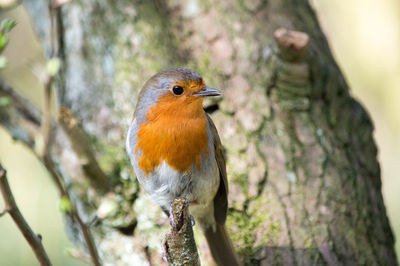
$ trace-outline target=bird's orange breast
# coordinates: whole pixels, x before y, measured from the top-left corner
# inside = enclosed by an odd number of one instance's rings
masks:
[[[205,113],[202,107],[202,98],[194,96],[177,97],[173,95],[165,95],[159,99],[157,104],[151,108],[146,115],[146,122],[142,123],[138,131],[138,141],[135,148],[136,153],[139,157],[139,167],[147,174],[151,173],[158,166],[164,161],[171,167],[182,172],[189,170],[194,164],[199,168],[201,164],[201,154],[208,154],[208,145],[207,122]]]

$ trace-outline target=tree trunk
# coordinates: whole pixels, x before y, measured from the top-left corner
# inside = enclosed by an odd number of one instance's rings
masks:
[[[230,183],[228,228],[241,259],[250,265],[397,265],[392,236],[381,193],[380,169],[376,158],[377,152],[372,135],[373,127],[364,109],[350,97],[348,87],[333,57],[313,11],[306,0],[207,1],[150,1],[72,0],[50,11],[46,1],[24,0],[24,4],[32,17],[48,58],[57,55],[64,61],[56,82],[58,106],[70,109],[73,114],[60,113],[60,121],[65,121],[64,131],[57,127],[52,156],[58,159],[68,178],[64,180],[75,204],[87,223],[96,213],[100,220],[91,227],[102,262],[113,265],[132,265],[159,264],[162,238],[168,221],[161,211],[141,190],[137,183],[124,149],[125,137],[139,92],[145,81],[158,71],[177,65],[197,70],[210,86],[224,89],[223,99],[206,102],[206,110],[211,112],[227,154],[228,177]],[[111,185],[95,186],[89,181],[99,176],[97,170],[105,173]],[[82,125],[79,142],[67,129],[76,122]],[[89,172],[88,161],[96,161],[85,152],[96,154],[99,169]],[[202,264],[210,260],[210,254],[200,251]],[[71,237],[79,241],[81,237],[77,230],[70,230]],[[204,239],[196,238],[200,250],[204,250]],[[70,229],[75,229],[74,222],[70,221]]]

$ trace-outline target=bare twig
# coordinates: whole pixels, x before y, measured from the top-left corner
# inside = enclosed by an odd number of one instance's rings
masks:
[[[42,124],[44,144],[42,154],[43,157],[46,157],[50,151],[50,148],[53,135],[52,132],[53,131],[51,115],[51,109],[52,93],[54,78],[59,69],[58,69],[52,73],[47,73],[47,78],[45,83],[44,104],[44,120]],[[50,61],[56,55],[56,51],[57,47],[55,37],[57,33],[57,29],[55,23],[55,13],[56,11],[53,4],[52,0],[48,0],[48,7],[50,19],[50,31],[51,39],[50,37],[51,43],[50,48]],[[46,70],[49,72],[49,69]]]
[[[25,98],[16,92],[14,89],[1,79],[0,80],[0,95],[4,95],[10,97],[12,100],[13,104],[17,109],[20,114],[26,119],[31,122],[37,125],[40,125],[41,121],[41,113],[39,109],[31,103]]]
[[[6,175],[6,171],[0,163],[0,189],[4,200],[5,206],[5,210],[1,213],[8,212],[31,247],[36,257],[41,265],[52,265],[43,246],[41,240],[41,236],[34,233],[24,218],[19,210],[14,198],[7,179]]]
[[[64,182],[65,178],[60,170],[54,162],[51,152],[53,135],[58,124],[51,118],[51,113],[52,88],[55,77],[50,74],[45,84],[45,102],[43,115],[28,101],[21,96],[9,86],[0,79],[0,95],[2,94],[10,97],[16,109],[9,112],[17,112],[19,117],[32,123],[32,122],[37,126],[42,126],[42,131],[44,142],[43,150],[39,151],[35,150],[34,139],[25,135],[31,136],[26,129],[21,130],[18,127],[18,132],[22,132],[25,134],[12,134],[11,130],[15,131],[14,128],[6,128],[15,138],[21,141],[29,147],[41,161],[45,166],[49,172],[61,196],[66,198],[71,203],[71,209],[69,214],[79,226],[91,260],[92,264],[97,266],[101,265],[100,258],[93,238],[89,226],[83,221],[65,186]],[[57,33],[56,31],[57,27],[54,23],[58,23],[55,17],[57,11],[49,0],[49,13],[51,17],[51,34],[53,35],[52,48],[50,56],[54,57],[57,52],[55,48],[56,44],[55,37]],[[8,122],[0,118],[0,124],[5,125]]]
[[[38,131],[40,124],[41,115],[39,110],[31,104],[23,97],[13,90],[10,86],[0,79],[0,97],[8,99],[8,103],[4,105],[0,106],[0,123],[9,133],[13,139],[21,141],[23,143],[31,149],[34,149],[35,139],[35,133],[39,133]]]
[[[75,206],[72,201],[68,191],[65,187],[62,180],[63,180],[62,176],[59,170],[54,163],[51,157],[49,152],[46,152],[42,158],[42,161],[50,173],[52,178],[60,192],[61,196],[65,197],[71,204],[71,213],[73,217],[78,224],[80,228],[88,250],[93,265],[97,266],[101,266],[100,259],[97,249],[88,225],[82,220]],[[47,143],[49,149],[50,149],[51,141]],[[51,134],[52,130],[50,128],[49,133]],[[49,134],[49,138],[51,137]]]
[[[0,217],[1,217],[8,213],[10,211],[8,210],[10,209],[6,208],[1,212],[0,213]]]
[[[44,120],[42,125],[44,144],[42,153],[42,157],[46,157],[49,154],[50,150],[51,143],[53,135],[52,132],[53,131],[51,115],[51,106],[53,78],[52,76],[49,76],[45,84],[45,89],[44,110]]]
[[[49,77],[45,85],[45,95],[44,118],[43,128],[44,146],[43,152],[41,158],[46,167],[49,171],[60,192],[61,196],[65,197],[71,204],[71,213],[76,222],[78,223],[81,230],[93,265],[100,266],[101,264],[99,255],[89,227],[81,218],[75,206],[72,201],[68,191],[63,184],[63,180],[61,173],[54,163],[50,153],[51,149],[53,135],[53,131],[51,115],[51,103],[52,87],[54,79],[53,75]],[[51,49],[51,56],[53,57],[56,53],[55,37],[57,34],[57,26],[53,23],[58,23],[56,19],[56,12],[58,12],[52,2],[52,0],[49,0],[48,5],[50,17]]]
[[[74,219],[78,224],[80,228],[93,265],[100,266],[101,264],[97,249],[91,233],[90,228],[81,218],[76,207],[71,200],[69,193],[65,188],[62,181],[63,179],[61,173],[54,163],[50,157],[45,157],[47,158],[43,158],[43,162],[49,172],[59,191],[61,196],[66,198],[71,204],[71,214]]]
[[[109,190],[110,186],[107,177],[100,167],[96,159],[92,150],[87,136],[76,118],[72,114],[71,110],[66,107],[61,107],[59,111],[58,118],[60,124],[67,135],[72,145],[73,149],[78,156],[82,168],[91,185],[101,191],[105,192]]]
[[[170,210],[170,223],[172,228],[167,234],[164,240],[163,246],[165,255],[170,266],[171,265],[200,265],[200,262],[193,233],[191,221],[188,214],[188,201],[184,198],[178,198],[173,201]]]
[[[100,266],[101,265],[100,258],[98,254],[97,249],[90,230],[89,226],[84,222],[82,220],[78,214],[76,210],[74,210],[75,219],[76,219],[80,227],[88,249],[92,263],[96,266]]]
[[[51,154],[46,152],[44,157],[34,149],[34,143],[28,142],[24,136],[29,134],[26,130],[24,135],[12,135],[18,140],[27,145],[44,165],[48,171],[59,192],[61,197],[65,197],[71,204],[71,215],[78,224],[80,228],[93,265],[101,265],[96,246],[91,235],[90,228],[85,222],[83,222],[73,202],[72,202],[68,191],[65,187],[64,182],[65,178],[60,170],[54,163]],[[0,78],[0,92],[10,97],[16,108],[15,111],[23,118],[40,126],[40,121],[42,121],[41,113],[35,107],[4,82]],[[51,127],[57,126],[57,123],[52,120],[51,123]],[[0,124],[3,125],[5,121],[0,117]],[[51,142],[49,142],[47,149],[51,148]],[[6,127],[7,131],[11,129]]]

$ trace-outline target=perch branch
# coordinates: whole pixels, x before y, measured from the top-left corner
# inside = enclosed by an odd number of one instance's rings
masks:
[[[5,170],[0,163],[0,187],[1,191],[4,201],[5,205],[5,209],[1,214],[9,213],[15,223],[16,224],[26,240],[28,242],[40,264],[41,265],[52,265],[42,244],[40,235],[36,235],[32,230],[22,215],[16,203],[9,185],[6,174],[6,170]]]
[[[184,198],[177,198],[172,202],[170,209],[170,223],[172,228],[167,234],[164,240],[163,246],[164,250],[164,254],[168,261],[169,265],[200,265],[199,255],[198,254],[192,228],[191,220],[188,215],[188,201]]]

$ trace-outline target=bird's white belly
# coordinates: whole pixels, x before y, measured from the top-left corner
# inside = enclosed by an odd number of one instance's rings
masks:
[[[191,170],[184,173],[174,170],[165,162],[156,168],[154,172],[143,178],[139,178],[140,183],[144,186],[145,190],[151,195],[154,201],[164,208],[168,209],[173,200],[178,197],[185,197],[194,208],[190,208],[194,210],[211,204],[219,186],[219,173],[217,165],[214,158],[213,162],[206,162],[208,167],[201,166],[199,170],[196,166],[193,166]]]

